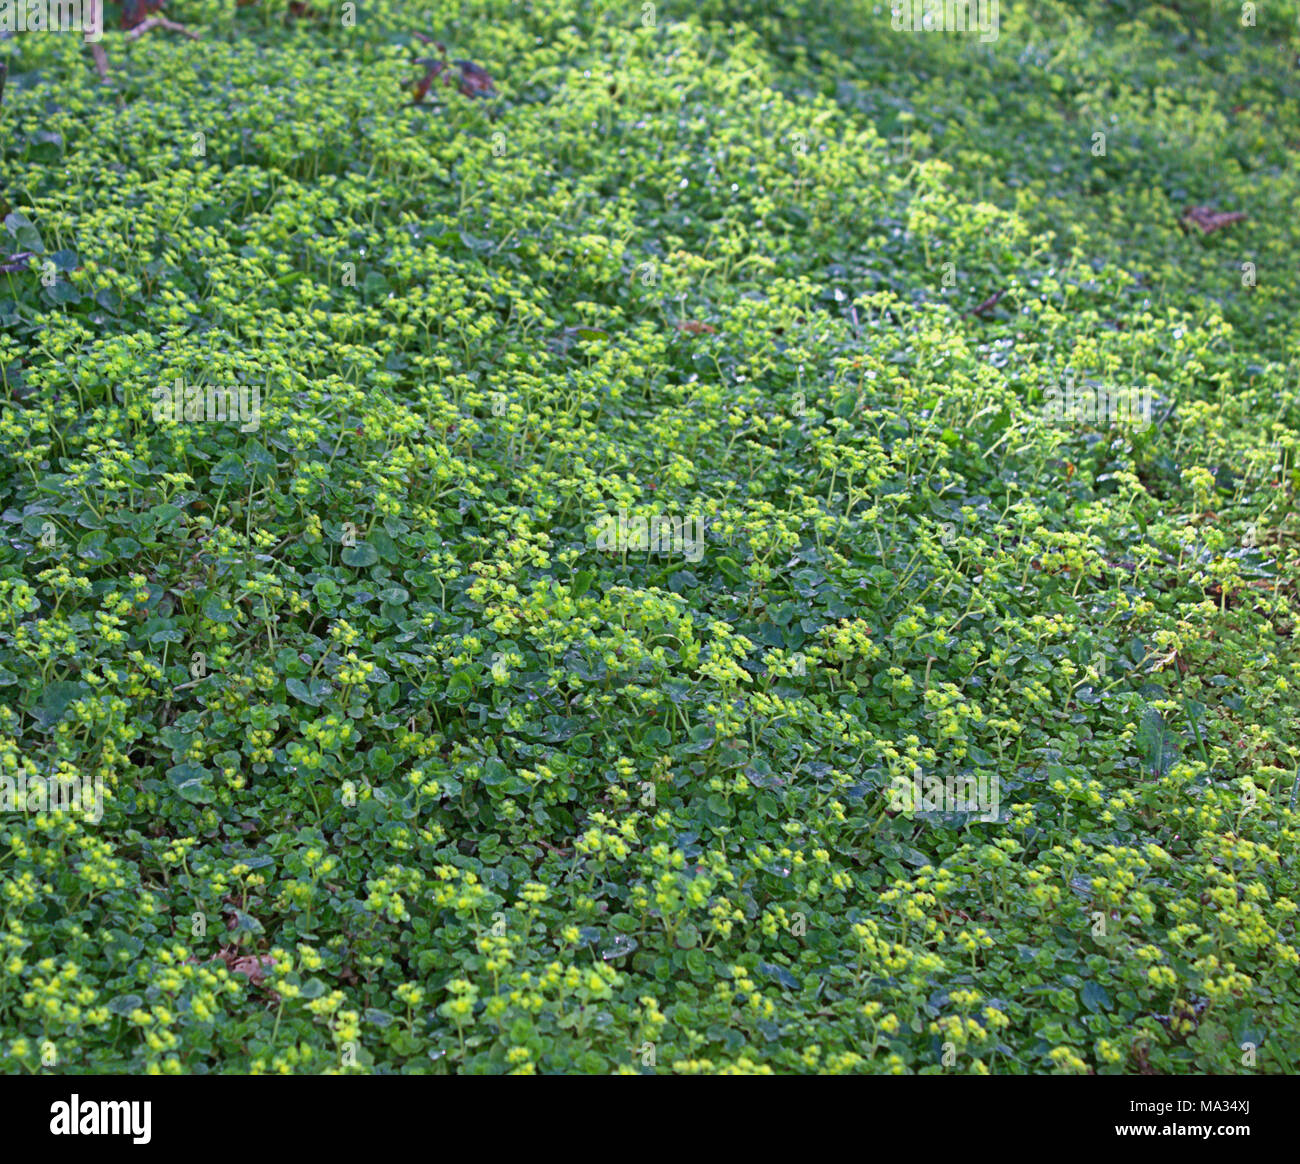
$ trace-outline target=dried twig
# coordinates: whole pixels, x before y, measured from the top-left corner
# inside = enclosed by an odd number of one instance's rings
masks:
[[[983,316],[995,306],[1006,293],[1006,288],[996,292],[991,296],[964,314],[963,318],[971,316]]]
[[[180,24],[161,16],[150,16],[126,33],[127,41],[133,41],[152,29],[158,27],[171,31],[178,32],[193,40],[200,40],[200,35]]]
[[[99,79],[103,81],[107,79],[109,71],[107,55],[101,38],[90,42],[91,53]],[[87,7],[87,21],[90,27],[102,30],[102,3],[98,0],[88,0]]]

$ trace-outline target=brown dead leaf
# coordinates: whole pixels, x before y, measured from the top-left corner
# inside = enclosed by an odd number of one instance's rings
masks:
[[[709,324],[698,321],[691,320],[676,323],[677,330],[692,334],[716,334],[717,329]]]
[[[269,954],[241,954],[238,946],[227,945],[220,948],[217,953],[204,960],[208,962],[221,961],[231,973],[240,974],[248,978],[250,985],[257,987],[263,987],[267,971],[274,967],[274,957]],[[278,1001],[279,997],[278,993],[267,988],[265,993],[273,1001]],[[200,964],[200,959],[193,956],[186,961],[190,964]]]
[[[1007,292],[1003,289],[998,291],[965,313],[968,316],[982,316],[993,308]]]
[[[497,93],[491,75],[475,62],[466,59],[448,60],[446,46],[417,31],[413,36],[422,43],[430,44],[440,53],[438,57],[419,58],[412,63],[426,67],[426,72],[414,85],[414,104],[420,103],[427,94],[434,81],[442,76],[444,84],[451,84],[453,80],[449,70],[453,64],[459,69],[460,75],[457,86],[459,92],[466,97],[494,97]]]
[[[454,62],[461,69],[461,77],[459,90],[463,95],[471,97],[488,97],[495,96],[496,92],[492,78],[485,70],[470,60],[458,60]]]
[[[222,961],[230,972],[244,974],[253,985],[259,985],[265,980],[266,971],[274,967],[274,957],[270,954],[241,954],[238,945],[224,945],[214,954],[204,960],[194,955],[186,960],[188,964],[200,964],[202,960],[207,962]]]
[[[228,968],[233,973],[242,974],[248,977],[252,985],[259,986],[263,983],[267,970],[274,967],[274,958],[269,954],[253,955],[234,958],[227,961]]]
[[[445,61],[434,58],[422,58],[415,60],[415,64],[426,66],[426,73],[414,84],[414,103],[419,104],[427,94],[434,80],[444,72],[448,66]]]
[[[1193,206],[1186,210],[1180,222],[1182,228],[1196,227],[1203,234],[1209,234],[1248,217],[1244,212],[1217,212],[1210,206]]]

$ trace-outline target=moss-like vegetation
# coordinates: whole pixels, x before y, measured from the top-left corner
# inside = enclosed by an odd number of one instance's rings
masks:
[[[167,11],[202,39],[158,29],[128,43],[110,4],[104,82],[77,36],[27,33],[7,41],[0,144],[0,793],[0,1072],[1285,1073],[1300,1055],[1297,931],[1300,393],[1296,385],[1298,28],[1273,4],[1244,27],[1240,3],[1057,2],[1003,4],[996,38],[893,30],[888,3],[381,0],[353,5],[176,1]],[[59,787],[92,799],[54,812]]]

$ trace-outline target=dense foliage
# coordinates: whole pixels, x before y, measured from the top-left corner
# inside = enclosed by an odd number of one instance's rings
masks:
[[[107,82],[75,35],[9,39],[0,149],[5,185],[0,273],[0,775],[101,781],[104,812],[0,812],[0,1070],[43,1072],[1293,1072],[1300,1049],[1296,927],[1300,390],[1296,389],[1298,28],[1273,4],[1243,27],[1240,3],[1004,3],[998,38],[893,31],[888,4],[450,0],[312,6],[176,0],[167,11],[203,37],[106,35]],[[997,819],[928,811],[895,795],[915,774],[999,781]],[[1114,424],[1051,412],[1066,385],[1148,392],[1148,423]],[[245,424],[158,407],[177,382],[261,401]],[[684,537],[664,553],[601,542],[616,517],[673,517]],[[1248,216],[1207,230],[1180,220],[1192,205]]]

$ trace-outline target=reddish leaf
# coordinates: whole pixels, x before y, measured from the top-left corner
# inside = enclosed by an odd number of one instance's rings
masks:
[[[1239,221],[1245,220],[1248,216],[1243,212],[1217,212],[1208,206],[1193,206],[1186,211],[1180,222],[1184,229],[1194,226],[1204,234],[1211,233]]]
[[[473,97],[486,97],[495,96],[496,92],[492,78],[485,70],[470,60],[458,60],[454,62],[461,69],[461,77],[459,89],[463,95]]]
[[[128,30],[132,29],[144,22],[150,14],[159,11],[163,5],[163,0],[124,0],[122,7],[122,15],[121,22],[123,29]]]
[[[446,70],[448,66],[446,62],[435,58],[423,58],[415,61],[416,64],[427,66],[425,74],[414,85],[414,103],[420,103],[426,95],[434,80]]]
[[[427,94],[434,81],[447,72],[453,63],[459,70],[460,76],[457,85],[460,94],[470,97],[493,97],[497,92],[490,74],[480,66],[469,60],[460,59],[453,61],[447,60],[447,47],[416,31],[413,36],[423,44],[432,44],[441,56],[417,59],[414,63],[426,67],[426,72],[414,86],[414,103],[419,103]],[[446,84],[453,83],[449,74],[443,78]]]

